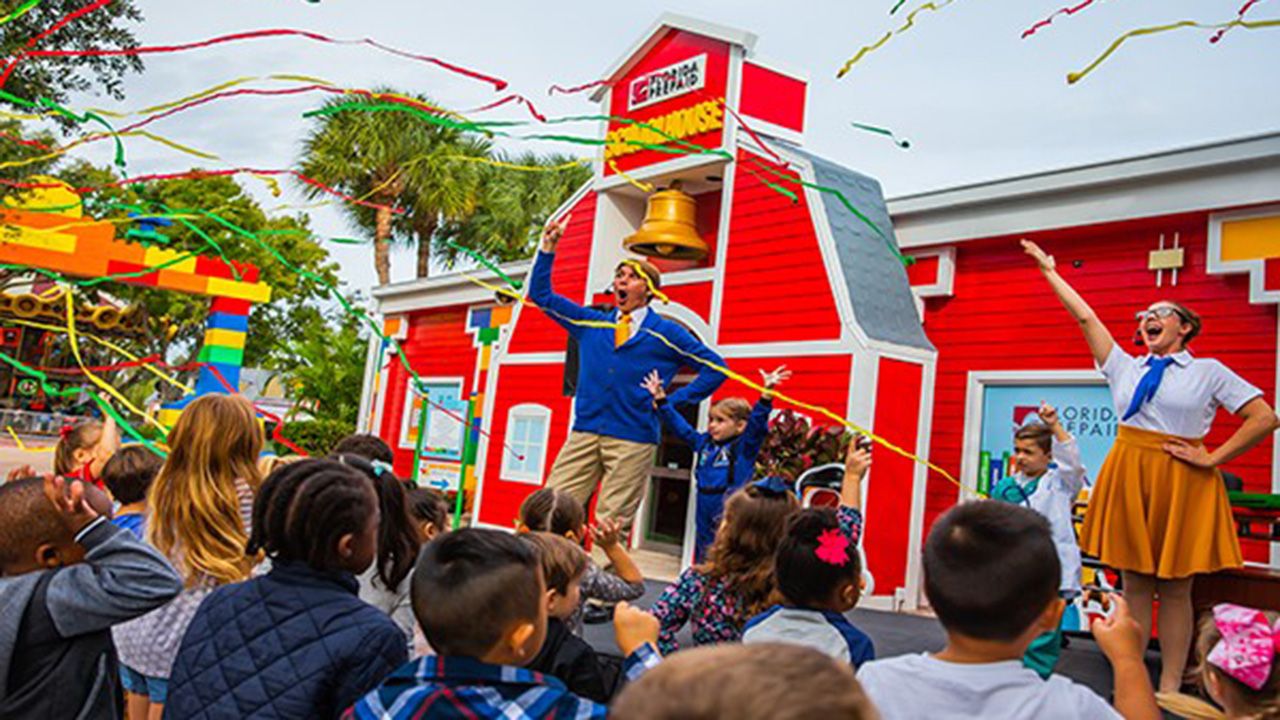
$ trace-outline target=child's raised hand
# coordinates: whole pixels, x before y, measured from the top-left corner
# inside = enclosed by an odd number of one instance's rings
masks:
[[[786,369],[786,364],[779,366],[769,373],[763,370],[759,370],[762,379],[762,383],[765,388],[771,390],[791,378],[792,372]]]
[[[666,395],[661,378],[657,370],[652,370],[640,385],[650,392],[655,401],[666,399]]]
[[[1046,402],[1042,402],[1037,414],[1043,423],[1051,427],[1058,425],[1059,421],[1058,413],[1055,407]]]
[[[12,468],[6,475],[5,482],[12,482],[20,479],[40,476],[29,463]]]
[[[595,542],[599,544],[603,550],[619,545],[621,541],[622,529],[622,524],[620,520],[611,518],[604,518],[594,523],[590,528],[591,535]]]
[[[624,655],[629,655],[642,645],[648,643],[657,644],[660,625],[658,619],[650,613],[632,606],[624,600],[616,605],[613,618],[616,642]]]
[[[1091,630],[1095,640],[1102,651],[1113,664],[1122,659],[1141,658],[1144,652],[1146,643],[1139,623],[1131,614],[1129,607],[1123,597],[1117,594],[1107,596],[1113,608],[1109,616],[1096,618],[1091,625]]]
[[[859,441],[861,436],[854,436],[849,443],[845,458],[845,477],[855,477],[860,480],[864,477],[872,462],[871,451],[869,445]]]
[[[99,516],[86,498],[86,485],[80,481],[72,481],[69,485],[64,478],[47,474],[44,479],[44,493],[61,515],[64,522],[73,535],[77,533]]]

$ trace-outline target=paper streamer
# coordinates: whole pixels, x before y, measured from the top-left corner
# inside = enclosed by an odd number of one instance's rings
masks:
[[[136,366],[142,367],[161,380],[180,390],[186,395],[194,394],[194,389],[170,375],[159,370],[156,365],[166,365],[160,362],[158,356],[139,357],[119,346],[98,336],[80,331],[79,335],[129,359],[129,361],[115,365],[86,368],[93,372],[109,372],[115,369]],[[55,326],[33,321],[14,318],[4,318],[0,323],[34,328],[57,333],[66,333],[65,327]],[[85,369],[56,369],[35,367],[45,372],[72,374],[76,373],[83,374]],[[174,371],[183,371],[185,367],[174,368]]]
[[[42,142],[23,138],[17,135],[0,131],[0,136],[18,143],[22,145],[48,151],[52,150],[52,147]]]
[[[607,164],[614,172],[617,175],[634,187],[647,194],[653,193],[655,189],[653,185],[636,179],[621,169],[615,160],[609,159]]]
[[[610,84],[607,80],[598,80],[592,82],[570,87],[566,87],[556,84],[554,84],[548,88],[548,95],[552,95],[556,93],[565,94],[574,94],[598,87],[607,86]]]
[[[776,399],[790,404],[798,408],[822,415],[861,435],[897,454],[923,465],[937,473],[963,490],[977,494],[975,490],[967,487],[943,468],[900,447],[824,407],[798,400],[774,389],[768,389],[731,369],[687,352],[659,333],[647,328],[640,330],[652,336],[674,351],[691,361],[709,368],[747,387],[762,393],[769,392]],[[516,296],[521,304],[536,308],[574,326],[617,330],[620,324],[608,321],[578,320],[564,317],[546,308],[537,305],[526,297]],[[510,292],[464,273],[464,278],[492,292]]]
[[[905,2],[905,0],[898,0],[890,10],[889,15],[895,14],[901,7]]]
[[[0,76],[0,87],[3,87],[17,62],[30,58],[63,57],[104,57],[137,56],[161,53],[181,52],[241,41],[273,37],[297,37],[328,44],[341,45],[364,45],[399,57],[433,65],[462,76],[492,85],[498,91],[504,90],[509,84],[504,80],[429,56],[410,53],[383,44],[370,38],[348,40],[336,39],[319,33],[287,28],[270,28],[218,36],[204,40],[170,45],[143,46],[117,49],[97,48],[78,50],[32,50],[19,53]],[[94,5],[106,4],[111,0],[99,0]],[[82,14],[92,6],[72,14]]]
[[[1051,24],[1056,17],[1063,15],[1072,15],[1080,11],[1093,4],[1097,0],[1084,0],[1080,4],[1070,7],[1065,7],[1058,10],[1047,17],[1037,22],[1023,32],[1020,38],[1025,39],[1036,33],[1038,30]]]
[[[940,3],[928,2],[908,13],[904,24],[896,30],[886,32],[884,36],[875,43],[862,48],[840,68],[836,75],[837,79],[844,77],[855,64],[868,54],[878,49],[888,42],[892,36],[900,34],[913,27],[916,15],[925,10],[937,11],[951,4],[955,0],[944,0]]]
[[[1080,71],[1067,74],[1067,82],[1072,85],[1087,76],[1107,59],[1129,39],[1171,31],[1183,28],[1209,29],[1213,30],[1237,27],[1253,30],[1280,26],[1280,18],[1257,21],[1250,21],[1237,18],[1231,21],[1217,24],[1207,24],[1186,20],[1169,24],[1136,29],[1125,33],[1112,42],[1106,50]]]
[[[910,141],[904,138],[900,140],[892,131],[888,129],[856,122],[850,122],[854,128],[886,136],[892,140],[896,145],[905,150],[910,148]]]
[[[1237,12],[1236,19],[1243,19],[1248,12],[1259,0],[1247,0],[1243,6]],[[1219,42],[1222,38],[1231,28],[1220,28],[1210,39],[1210,43],[1215,44]]]
[[[55,452],[58,445],[38,447],[31,447],[26,445],[17,434],[12,427],[7,425],[5,429],[14,441],[19,451],[24,452]]]
[[[39,5],[44,0],[27,0],[12,11],[0,18],[0,25],[6,24],[17,19]]]
[[[445,244],[456,251],[460,252],[472,258],[488,269],[513,288],[517,290],[522,289],[522,283],[512,278],[503,271],[495,264],[490,260],[475,250],[460,245],[450,240],[444,240]]]

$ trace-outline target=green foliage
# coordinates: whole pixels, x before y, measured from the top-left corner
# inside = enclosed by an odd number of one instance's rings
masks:
[[[48,131],[31,134],[25,133],[21,123],[15,120],[0,119],[0,162],[7,163],[31,160],[48,155],[57,141]],[[24,165],[0,168],[0,178],[18,181],[33,175],[46,174],[55,164],[55,160],[45,160]],[[0,188],[0,194],[9,195],[13,194],[13,188]],[[21,143],[18,139],[39,143],[46,147]]]
[[[114,99],[123,99],[123,79],[126,74],[142,72],[144,63],[136,56],[87,56],[27,59],[20,62],[5,83],[4,91],[30,100],[45,99],[64,105],[72,93],[101,92]],[[143,18],[134,0],[116,0],[71,21],[48,38],[42,45],[74,50],[133,48],[139,46],[132,27]],[[65,16],[87,6],[86,0],[44,0],[40,4],[14,20],[0,26],[0,55],[8,59],[20,54],[29,39],[44,32]],[[18,6],[19,2],[6,2],[5,13]]]
[[[757,460],[756,475],[777,475],[793,481],[807,469],[824,464],[842,461],[852,435],[841,426],[824,427],[810,424],[808,420],[788,408],[779,412],[771,422],[769,432],[762,444]]]
[[[482,165],[475,213],[453,222],[445,223],[437,237],[436,251],[450,266],[456,259],[457,251],[444,243],[450,241],[474,250],[501,263],[529,257],[535,247],[542,228],[552,213],[575,191],[591,178],[591,169],[585,165],[577,164],[556,171],[536,172],[521,171],[486,165]],[[511,159],[499,153],[494,159],[526,166],[556,167],[572,161],[572,157],[557,154],[543,157],[530,152]]]
[[[288,376],[287,391],[290,398],[307,407],[318,417],[354,426],[358,414],[368,338],[361,333],[362,325],[354,315],[345,314],[326,322],[318,323],[290,339],[287,344],[288,353],[275,365]]]
[[[355,424],[328,418],[293,422],[286,422],[281,430],[281,435],[300,447],[312,456],[321,457],[327,455],[338,442],[355,430]],[[289,454],[293,451],[276,442],[275,446],[278,454]]]

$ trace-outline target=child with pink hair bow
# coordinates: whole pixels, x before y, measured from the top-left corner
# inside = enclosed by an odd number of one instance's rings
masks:
[[[1210,697],[1222,707],[1227,718],[1271,720],[1280,719],[1280,672],[1277,661],[1280,656],[1280,614],[1226,603],[1214,607],[1212,615],[1202,622],[1197,648],[1201,664],[1201,681]]]

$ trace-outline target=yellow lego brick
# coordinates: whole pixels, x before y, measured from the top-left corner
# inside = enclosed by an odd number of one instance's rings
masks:
[[[1280,214],[1261,217],[1224,222],[1222,227],[1221,254],[1221,261],[1261,260],[1280,257],[1280,242],[1276,242],[1280,234]]]
[[[204,344],[207,346],[214,346],[234,348],[240,349],[244,348],[246,340],[246,333],[237,331],[219,328],[213,328],[206,331],[204,338]]]
[[[212,296],[233,298],[258,303],[267,302],[270,298],[270,286],[263,283],[247,283],[224,278],[209,278],[207,293]]]
[[[176,251],[160,247],[150,247],[145,250],[143,262],[147,267],[155,267],[174,260],[184,254]],[[196,256],[191,256],[180,262],[167,266],[166,270],[181,273],[194,273],[196,266]]]
[[[0,242],[38,249],[69,254],[75,252],[78,240],[74,234],[54,231],[41,230],[17,225],[5,225],[0,236]]]

